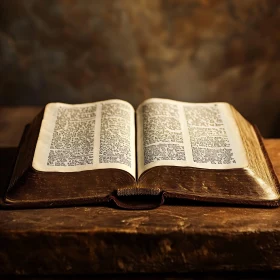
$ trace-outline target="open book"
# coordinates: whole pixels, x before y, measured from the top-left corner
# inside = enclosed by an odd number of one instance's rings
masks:
[[[258,133],[232,106],[226,103],[188,103],[156,98],[146,100],[136,110],[127,102],[120,100],[110,100],[92,103],[73,105],[58,103],[49,103],[44,110],[28,127],[22,139],[10,184],[3,200],[2,205],[17,207],[43,207],[65,205],[98,204],[115,203],[120,207],[134,209],[155,207],[170,199],[193,200],[239,204],[277,206],[279,199],[279,185]]]

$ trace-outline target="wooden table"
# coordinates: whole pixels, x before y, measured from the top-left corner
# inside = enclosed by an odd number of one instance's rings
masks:
[[[198,204],[191,206],[163,206],[157,209],[148,211],[129,211],[100,207],[83,207],[6,211],[0,211],[0,274],[15,274],[19,275],[34,274],[53,274],[58,275],[104,273],[132,273],[136,272],[151,273],[180,272],[219,271],[280,270],[280,209],[223,207],[203,206]],[[15,152],[15,148],[4,148],[17,144],[23,128],[12,116],[16,115],[20,120],[22,124],[33,117],[39,108],[1,108],[0,113],[0,156],[1,184],[6,184]],[[265,144],[279,178],[280,178],[280,139],[265,140]]]

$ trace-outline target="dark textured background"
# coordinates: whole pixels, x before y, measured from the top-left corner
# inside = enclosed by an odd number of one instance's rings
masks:
[[[72,103],[87,102],[112,98],[123,98],[136,106],[145,99],[154,96],[193,102],[222,101],[229,101],[247,118],[258,125],[265,137],[280,137],[280,115],[280,79],[279,75],[280,65],[279,45],[280,41],[280,1],[264,0],[137,0],[64,0],[0,0],[0,105],[40,105],[53,101],[62,101]]]

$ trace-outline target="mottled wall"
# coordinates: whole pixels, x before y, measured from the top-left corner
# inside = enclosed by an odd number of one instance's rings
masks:
[[[251,121],[257,123],[265,136],[280,136],[280,129],[277,125],[280,109],[280,56],[279,52],[280,34],[280,1],[266,0],[118,0],[1,0],[0,5],[0,90],[1,104],[44,104],[51,101],[78,102],[85,102],[111,98],[121,98],[129,101],[135,106],[148,97],[164,97],[192,102],[227,101],[233,104]]]

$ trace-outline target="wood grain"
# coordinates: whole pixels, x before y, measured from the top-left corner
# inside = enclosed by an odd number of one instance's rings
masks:
[[[0,212],[0,273],[33,274],[68,274],[138,272],[179,272],[209,270],[245,270],[280,269],[280,227],[279,222],[280,208],[272,209],[221,207],[213,207],[197,205],[190,206],[163,206],[157,209],[148,211],[126,211],[100,207],[83,207],[44,209]],[[280,140],[266,140],[265,142],[277,173],[280,178]],[[3,165],[7,165],[8,157],[1,168],[2,178],[7,174]]]
[[[217,271],[275,270],[280,269],[280,209],[223,207],[203,206],[198,204],[187,206],[163,206],[155,210],[143,211],[129,211],[100,207],[82,207],[5,211],[0,211],[0,274],[9,274],[24,275],[31,274],[58,275],[73,274],[143,272],[147,273]],[[11,169],[15,148],[6,149],[2,148],[0,152],[0,182],[2,187],[6,182]],[[280,139],[265,140],[265,144],[277,174],[280,179]]]

